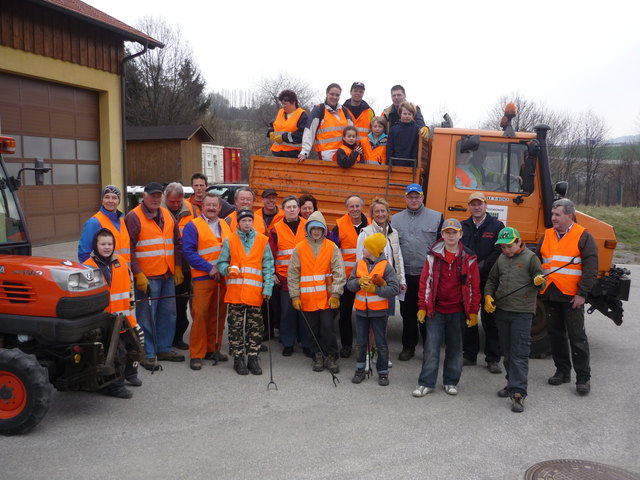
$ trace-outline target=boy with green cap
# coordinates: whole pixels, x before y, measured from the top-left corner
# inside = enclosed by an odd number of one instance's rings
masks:
[[[510,397],[512,401],[511,410],[517,413],[524,412],[524,400],[527,395],[528,373],[528,361],[530,350],[530,336],[532,320],[536,310],[536,302],[538,291],[544,288],[546,282],[540,261],[536,255],[524,245],[517,230],[511,227],[505,227],[499,232],[496,244],[500,246],[502,253],[490,271],[485,288],[484,309],[490,313],[495,312],[501,348],[504,355],[504,364],[506,372],[507,386],[498,392],[498,397]]]

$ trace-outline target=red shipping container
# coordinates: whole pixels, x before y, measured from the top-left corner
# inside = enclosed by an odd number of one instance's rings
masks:
[[[223,153],[224,171],[224,181],[227,183],[237,183],[241,181],[241,149],[236,147],[224,147]]]

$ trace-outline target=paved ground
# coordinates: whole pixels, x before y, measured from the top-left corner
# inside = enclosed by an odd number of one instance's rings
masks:
[[[269,378],[268,354],[261,358],[265,376],[236,376],[229,364],[207,365],[199,372],[190,371],[187,364],[165,364],[165,370],[154,374],[141,370],[144,384],[130,401],[85,393],[54,393],[50,410],[40,425],[27,435],[0,439],[2,479],[113,478],[199,478],[207,476],[224,479],[338,478],[521,479],[529,466],[548,459],[573,458],[603,462],[640,473],[638,406],[640,395],[640,371],[637,352],[640,341],[640,266],[632,266],[632,299],[626,306],[625,323],[620,327],[598,314],[588,315],[587,326],[592,351],[593,391],[588,397],[577,397],[573,384],[551,387],[545,380],[554,371],[551,360],[531,360],[529,395],[524,414],[510,413],[508,400],[498,398],[495,392],[505,384],[502,375],[493,375],[481,366],[465,367],[458,397],[449,397],[441,390],[418,400],[411,396],[420,369],[421,351],[410,362],[398,362],[401,327],[397,318],[390,321],[390,345],[394,364],[390,374],[391,385],[383,389],[372,378],[357,386],[349,383],[354,367],[352,359],[341,362],[340,385],[335,389],[328,373],[312,373],[309,361],[298,353],[289,358],[282,357],[278,345],[273,350],[273,372],[279,391],[266,391]],[[38,250],[34,253],[73,257],[75,243]]]

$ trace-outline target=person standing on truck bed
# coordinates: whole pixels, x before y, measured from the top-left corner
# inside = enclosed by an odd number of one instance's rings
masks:
[[[369,220],[362,212],[364,201],[359,195],[354,194],[347,197],[345,201],[347,213],[336,220],[336,224],[329,237],[340,249],[346,272],[346,278],[350,277],[352,271],[356,264],[356,251],[358,239],[361,230],[369,224]],[[340,299],[340,318],[339,322],[341,343],[340,357],[345,358],[350,358],[353,342],[352,311],[356,293],[345,289]]]
[[[463,234],[462,240],[463,244],[477,255],[480,274],[480,291],[484,292],[485,285],[490,271],[500,255],[500,246],[496,244],[499,232],[504,228],[504,224],[496,218],[486,213],[487,209],[486,196],[481,192],[473,192],[468,199],[468,204],[471,216],[462,222]],[[484,352],[488,370],[492,373],[498,374],[502,372],[499,365],[501,354],[499,335],[494,312],[490,313],[485,310],[481,314],[481,319],[485,334],[485,343]],[[463,365],[476,365],[477,357],[479,350],[479,332],[478,325],[465,330],[463,350]]]
[[[267,132],[267,136],[272,143],[271,147],[271,151],[274,156],[279,157],[298,158],[302,147],[302,141],[304,130],[308,122],[308,115],[306,111],[300,107],[296,93],[291,90],[283,90],[278,96],[278,100],[282,106]]]
[[[406,101],[406,95],[404,87],[401,85],[396,85],[391,88],[391,93],[392,105],[383,110],[381,115],[387,119],[390,129],[401,121],[399,108],[402,103]],[[420,133],[426,138],[429,134],[429,129],[425,126],[425,122],[419,106],[412,104],[415,108],[415,112],[414,119],[417,125],[421,128]]]
[[[176,328],[176,317],[175,286],[183,282],[180,233],[177,224],[167,209],[161,207],[163,187],[159,182],[150,182],[144,187],[143,202],[127,214],[125,219],[131,242],[131,268],[135,279],[136,317],[145,334],[145,358],[141,363],[147,370],[155,369],[155,359],[168,361],[181,362],[185,360],[184,356],[171,350]],[[149,297],[159,299],[151,301],[151,307],[148,301]]]
[[[331,83],[326,90],[326,98],[324,103],[316,105],[313,108],[307,125],[304,132],[301,151],[298,157],[300,163],[307,159],[312,148],[317,152],[319,160],[332,161],[335,153],[342,143],[342,131],[345,126],[354,124],[350,112],[342,107],[339,103],[341,92],[341,87],[336,83]]]
[[[369,134],[371,119],[375,116],[374,111],[363,98],[365,91],[364,83],[355,81],[352,85],[350,91],[351,97],[343,104],[343,108],[347,109],[351,114],[353,118],[353,124],[357,131],[358,140],[361,140]]]
[[[113,233],[115,240],[115,247],[114,254],[119,255],[130,265],[130,243],[129,234],[124,221],[124,214],[117,209],[121,200],[121,192],[119,188],[113,185],[106,185],[103,190],[101,197],[102,205],[97,213],[92,216],[85,224],[78,245],[78,259],[81,263],[85,261],[89,258],[92,251],[93,241],[96,232],[102,228],[107,228]]]
[[[575,206],[571,200],[564,198],[555,201],[552,206],[552,228],[547,229],[538,246],[537,251],[542,263],[542,267],[547,277],[546,288],[541,292],[544,303],[547,326],[556,373],[547,380],[550,385],[557,385],[570,382],[572,364],[576,374],[576,390],[579,395],[587,395],[590,391],[590,354],[588,340],[584,324],[584,304],[588,294],[597,280],[598,266],[598,252],[597,245],[592,235],[582,226],[575,222]]]
[[[248,187],[241,187],[234,192],[234,200],[235,210],[229,214],[224,218],[233,233],[237,229],[237,213],[242,210],[253,210],[254,196],[254,192]]]
[[[399,108],[401,121],[392,127],[389,132],[386,150],[386,160],[387,164],[391,164],[390,158],[410,159],[417,160],[419,143],[420,128],[414,119],[416,111],[414,106],[409,102],[404,101]],[[394,161],[396,165],[412,166],[415,162],[408,162]]]
[[[183,337],[189,326],[189,320],[187,312],[190,301],[190,296],[192,292],[191,285],[191,270],[189,264],[183,258],[181,262],[184,281],[180,284],[175,286],[176,304],[177,315],[176,320],[176,327],[174,337],[172,344],[174,348],[182,350],[189,350],[189,345],[184,341]],[[177,182],[171,182],[165,188],[163,206],[168,209],[177,225],[181,236],[185,225],[198,216],[197,210],[195,206],[185,200],[184,195],[184,190],[181,184]]]
[[[437,240],[443,220],[443,215],[424,206],[423,188],[418,184],[409,184],[406,188],[405,197],[407,208],[392,217],[391,226],[398,232],[404,265],[406,285],[405,299],[400,301],[400,309],[403,320],[402,343],[402,350],[398,358],[402,361],[409,361],[414,355],[419,336],[422,336],[423,344],[426,337],[426,329],[424,324],[417,324],[419,281],[430,246]]]

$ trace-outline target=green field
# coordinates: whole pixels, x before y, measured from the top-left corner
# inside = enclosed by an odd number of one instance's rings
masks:
[[[637,263],[640,259],[640,208],[630,207],[603,207],[577,206],[578,210],[612,225],[614,227],[618,240],[618,245],[614,261],[621,263]]]

